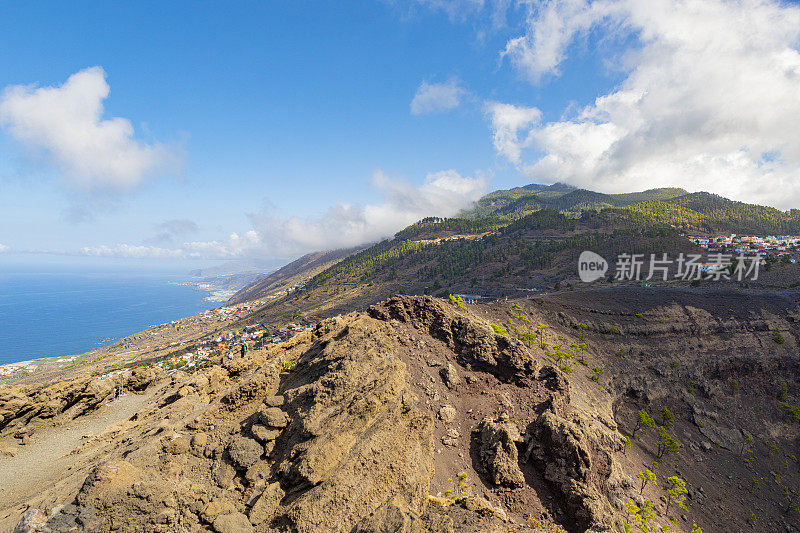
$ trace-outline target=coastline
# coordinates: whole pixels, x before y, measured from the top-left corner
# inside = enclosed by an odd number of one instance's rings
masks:
[[[196,290],[209,293],[203,300],[220,304],[225,303],[241,290],[253,283],[266,273],[263,271],[247,271],[243,272],[196,275],[191,280],[172,282],[178,285],[187,286],[191,287]]]
[[[65,368],[77,364],[88,356],[95,354],[98,350],[95,350],[81,354],[71,355],[53,356],[9,363],[0,364],[0,385],[22,378],[40,371],[45,368],[50,369],[56,369]]]
[[[203,299],[207,301],[217,303],[223,303],[229,300],[232,296],[238,292],[238,289],[232,289],[219,286],[210,281],[190,281],[188,282],[170,282],[172,284],[191,287],[198,291],[210,293]]]
[[[126,344],[132,338],[145,334],[149,331],[179,324],[183,321],[197,315],[197,312],[185,311],[172,319],[165,322],[153,322],[135,325],[126,333],[117,335],[107,334],[98,335],[101,339],[86,343],[83,351],[71,349],[67,346],[63,346],[64,351],[50,350],[51,354],[38,357],[33,353],[21,360],[6,362],[0,361],[0,385],[47,370],[50,371],[62,369],[110,355],[115,352],[114,347],[121,343]],[[217,305],[209,305],[199,313],[214,311],[221,302],[227,301],[235,291],[226,290],[206,281],[200,282],[181,282],[167,279],[166,284],[191,287],[196,291],[207,293],[201,300]]]
[[[196,346],[198,340],[225,327],[262,302],[256,301],[229,307],[217,307],[157,325],[152,325],[140,331],[126,335],[109,345],[76,355],[37,358],[0,365],[0,387],[20,382],[41,383],[70,378],[76,375],[109,376],[123,369],[144,364],[148,365],[174,356],[189,346]]]

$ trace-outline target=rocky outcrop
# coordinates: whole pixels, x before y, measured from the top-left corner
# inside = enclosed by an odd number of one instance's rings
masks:
[[[399,359],[396,334],[390,325],[362,315],[351,315],[321,322],[313,332],[261,355],[240,361],[231,369],[218,364],[192,374],[176,373],[151,404],[126,423],[127,436],[103,453],[104,460],[91,469],[74,499],[53,514],[28,515],[23,525],[36,519],[35,531],[47,531],[45,522],[65,527],[97,531],[153,531],[160,532],[210,530],[222,532],[289,530],[299,532],[402,531],[450,531],[431,522],[425,512],[434,465],[433,415],[416,408],[417,398],[411,393],[406,365]],[[113,385],[100,379],[62,385],[63,395],[72,390],[73,408],[91,405],[113,393]],[[41,388],[7,398],[6,411],[45,394]],[[126,382],[144,384],[152,377],[139,370]],[[297,362],[292,371],[283,373],[281,362],[288,359]]]
[[[154,368],[142,366],[133,369],[129,374],[125,375],[123,380],[125,389],[130,391],[139,392],[143,392],[152,384],[165,377],[164,372],[160,368],[152,367]]]
[[[486,319],[431,298],[396,297],[364,314],[352,314],[329,319],[286,342],[248,353],[246,357],[214,361],[191,372],[174,372],[166,379],[139,369],[126,378],[126,387],[144,390],[157,381],[162,383],[147,404],[113,431],[91,443],[97,461],[72,480],[80,489],[62,510],[45,518],[72,527],[82,515],[95,531],[195,531],[394,532],[417,533],[485,530],[503,530],[520,524],[523,509],[540,503],[542,478],[555,489],[557,513],[536,515],[551,525],[562,519],[598,529],[606,526],[612,513],[602,487],[610,468],[613,440],[570,411],[570,386],[565,373],[555,367],[536,363],[532,351],[515,339],[495,333]],[[73,383],[63,389],[97,390],[96,398],[103,398],[103,380],[93,385]],[[434,472],[434,459],[441,457],[441,472]],[[519,433],[532,420],[524,439]],[[528,459],[544,474],[538,476]]]
[[[236,437],[228,448],[228,454],[236,465],[245,470],[257,463],[261,458],[264,452],[264,447],[254,440],[243,436]]]
[[[394,296],[386,301],[371,307],[368,312],[370,316],[386,321],[393,319],[407,323],[443,342],[458,355],[458,362],[473,369],[489,371],[505,381],[515,381],[523,384],[536,374],[538,366],[520,340],[495,333],[488,324],[458,312],[441,300],[428,297]]]
[[[117,386],[113,380],[102,378],[79,378],[49,385],[22,385],[0,388],[0,434],[20,428],[30,423],[61,416],[68,418],[76,418],[99,407],[103,401],[112,397]]]
[[[75,500],[78,505],[96,508],[102,522],[101,531],[145,529],[159,522],[167,524],[176,522],[176,490],[163,476],[134,465],[122,459],[113,459],[94,468],[83,484]]]
[[[675,474],[687,480],[689,510],[676,516],[679,528],[697,520],[707,532],[749,528],[735,502],[758,505],[759,523],[769,530],[793,530],[796,520],[787,515],[769,517],[769,494],[735,486],[740,475],[705,477],[731,465],[728,457],[753,439],[754,456],[768,458],[773,442],[789,455],[796,430],[776,403],[776,394],[788,394],[787,401],[796,405],[798,363],[795,337],[781,321],[785,344],[771,338],[773,320],[784,320],[777,314],[760,313],[771,326],[733,327],[746,318],[737,307],[710,301],[702,305],[723,307],[719,321],[699,308],[670,304],[637,308],[626,302],[597,302],[594,294],[579,306],[558,304],[578,291],[566,291],[540,299],[462,307],[435,298],[399,296],[370,308],[369,313],[331,318],[287,341],[230,359],[215,357],[194,369],[167,374],[142,367],[123,377],[128,395],[120,402],[109,402],[119,381],[85,377],[48,385],[20,385],[0,388],[0,465],[20,472],[14,461],[47,447],[50,434],[66,427],[79,444],[64,456],[69,467],[36,484],[43,494],[6,502],[0,529],[35,531],[110,531],[399,532],[553,531],[560,525],[570,532],[620,530],[630,501],[652,500],[664,526],[663,478]],[[673,433],[681,448],[660,460],[659,483],[641,489],[635,477],[642,465],[651,465],[657,446],[655,433],[643,431],[623,449],[617,427],[632,428],[638,409],[645,408],[662,424],[658,411],[667,406],[674,415]],[[490,323],[507,324],[510,332],[524,339],[544,330],[537,347],[495,332]],[[135,399],[124,415],[86,431],[80,428]],[[720,486],[732,495],[715,513],[703,515],[704,502],[722,501]],[[735,461],[743,469],[772,474],[758,461]],[[797,486],[792,470],[781,471],[782,484]],[[773,413],[771,418],[751,418],[753,408]],[[556,356],[543,348],[546,343],[565,352]],[[755,423],[772,420],[765,429]]]
[[[33,533],[34,531],[42,533],[66,533],[71,532],[96,533],[100,531],[101,523],[94,508],[70,504],[58,506],[52,510],[49,518],[44,511],[37,509],[31,509],[26,513],[14,529],[14,533]]]
[[[427,514],[421,516],[411,511],[402,499],[393,497],[368,516],[361,520],[352,531],[352,533],[454,533],[453,520],[447,516],[438,516]]]
[[[321,339],[297,360],[299,371],[284,380],[281,387],[291,422],[277,448],[277,471],[281,484],[294,499],[285,507],[285,517],[296,531],[349,531],[364,517],[392,498],[403,503],[410,513],[421,514],[427,498],[427,486],[433,474],[433,425],[431,416],[414,408],[417,399],[410,393],[405,364],[396,357],[397,345],[391,326],[366,317],[356,317],[341,326],[334,320],[321,324],[318,329]]]
[[[519,466],[519,459],[517,445],[522,443],[523,439],[517,427],[509,420],[506,414],[495,420],[486,417],[478,427],[480,443],[480,456],[486,470],[495,486],[512,487],[522,486],[525,482],[525,478]]]
[[[29,509],[22,517],[14,529],[12,533],[32,533],[44,526],[47,520],[45,513],[39,509]]]
[[[98,409],[104,401],[114,398],[122,381],[125,391],[143,392],[151,385],[164,379],[165,375],[163,371],[157,368],[138,367],[128,373],[123,374],[122,379],[105,377],[83,377],[47,384],[15,385],[0,388],[0,438],[5,434],[19,431],[30,425],[27,429],[28,433],[32,433],[33,427],[45,423],[74,419]]]
[[[543,474],[544,478],[558,491],[573,515],[576,522],[584,530],[601,531],[610,530],[613,522],[613,509],[604,490],[613,469],[612,452],[622,449],[621,438],[616,432],[605,431],[597,427],[592,427],[587,419],[577,412],[568,418],[563,417],[548,408],[527,428],[525,439],[527,448],[526,459],[531,458]]]
[[[444,383],[449,389],[454,390],[460,385],[461,379],[456,368],[453,364],[449,363],[444,367],[440,371],[440,375]]]

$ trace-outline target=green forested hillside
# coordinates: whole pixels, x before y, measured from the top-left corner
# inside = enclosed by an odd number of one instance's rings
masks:
[[[687,193],[681,189],[668,188],[612,195],[577,189],[559,184],[548,186],[533,184],[528,186],[490,194],[477,202],[474,209],[455,218],[426,218],[398,232],[395,236],[350,255],[320,271],[291,293],[272,302],[262,313],[265,319],[269,316],[294,317],[300,312],[329,314],[371,303],[399,292],[441,294],[458,292],[497,295],[539,287],[552,287],[566,279],[575,279],[577,259],[582,250],[592,250],[612,261],[619,253],[677,253],[699,251],[680,233],[800,234],[800,211],[781,212],[777,209],[731,201],[708,193]]]
[[[473,208],[460,213],[459,218],[477,218],[491,216],[499,216],[505,218],[513,218],[546,207],[545,202],[549,199],[553,199],[575,190],[572,186],[560,183],[550,185],[532,184],[507,190],[495,191],[486,195],[476,202]]]
[[[603,194],[558,183],[548,186],[534,184],[523,187],[493,192],[479,200],[473,209],[464,212],[460,216],[466,218],[476,218],[490,216],[508,219],[515,219],[542,209],[553,209],[577,217],[582,211],[591,210],[598,211],[607,208],[622,207],[644,201],[655,200],[665,200],[688,194],[685,190],[677,188],[664,188],[624,194]]]
[[[385,240],[346,258],[317,274],[290,294],[272,301],[251,318],[266,323],[294,318],[299,314],[310,318],[329,315],[368,305],[397,293],[430,294],[464,293],[491,296],[555,286],[566,279],[575,277],[578,255],[584,250],[593,250],[612,261],[620,253],[670,253],[694,251],[695,247],[670,226],[658,223],[638,212],[619,209],[586,212],[576,218],[551,209],[542,209],[512,221],[500,221],[495,218],[472,219],[466,222],[462,219],[426,219],[398,233],[396,238]],[[480,238],[418,242],[420,236],[430,237],[437,234],[438,228],[442,234],[474,235]]]
[[[733,201],[720,196],[704,192],[687,194],[663,201],[650,200],[632,205],[626,208],[652,220],[671,225],[683,231],[690,231],[710,233],[728,233],[762,235],[800,234],[800,212],[796,210],[783,212],[775,208]]]
[[[670,225],[682,231],[706,233],[729,233],[763,235],[800,234],[800,210],[784,212],[774,208],[734,201],[707,192],[689,193],[679,188],[660,188],[639,192],[619,194],[605,194],[558,184],[548,186],[533,184],[528,186],[494,192],[479,200],[472,209],[462,213],[459,218],[476,219],[489,217],[510,221],[544,209],[552,209],[572,217],[578,217],[585,211],[623,208],[651,221]]]
[[[583,189],[578,189],[548,202],[548,207],[567,213],[578,214],[586,210],[594,210],[599,211],[606,208],[621,207],[644,201],[669,199],[686,194],[686,190],[675,188],[666,188],[664,189],[654,189],[635,193],[613,194],[605,194]]]
[[[397,238],[384,241],[349,257],[314,277],[305,288],[311,290],[327,285],[362,283],[385,283],[426,289],[434,291],[444,287],[466,289],[470,287],[490,288],[499,283],[506,287],[530,284],[534,279],[554,275],[558,269],[567,266],[573,269],[575,259],[582,250],[589,249],[610,256],[624,251],[634,253],[669,252],[686,248],[687,242],[671,227],[657,223],[635,212],[614,211],[588,212],[577,218],[570,217],[551,209],[543,209],[502,226],[479,239],[464,239],[445,241],[438,244],[417,242]],[[447,228],[456,223],[452,219],[427,223]],[[477,225],[480,230],[487,229],[482,223]],[[488,222],[496,219],[477,219]]]
[[[469,219],[465,218],[450,218],[428,217],[417,222],[395,234],[395,238],[401,240],[414,240],[446,237],[452,235],[464,235],[479,234],[492,231],[508,224],[508,220],[495,217],[486,217]]]
[[[625,210],[646,218],[653,220],[658,220],[684,231],[692,229],[699,229],[703,231],[709,231],[710,229],[704,220],[703,215],[685,207],[657,200],[650,200],[629,206]]]

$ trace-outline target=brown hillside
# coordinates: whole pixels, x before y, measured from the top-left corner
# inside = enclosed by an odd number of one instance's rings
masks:
[[[798,359],[793,322],[799,317],[797,295],[771,296],[754,293],[620,289],[563,293],[540,299],[465,306],[429,297],[395,297],[360,313],[331,318],[287,342],[234,359],[218,358],[191,374],[141,369],[126,375],[123,399],[113,399],[113,383],[83,378],[51,385],[19,385],[0,389],[0,502],[0,527],[10,529],[22,518],[47,524],[36,531],[251,531],[553,531],[557,524],[569,531],[622,531],[624,521],[636,524],[627,503],[654,502],[655,517],[648,524],[689,532],[694,521],[708,532],[753,528],[772,531],[797,529],[797,423],[788,407],[798,404]],[[666,431],[678,448],[658,456],[656,429],[643,428],[628,445],[637,410],[646,409],[661,426],[664,406],[675,416]],[[687,483],[686,510],[679,509],[660,487],[672,475]],[[638,473],[655,465],[658,482],[641,490]],[[777,329],[784,342],[773,340]]]

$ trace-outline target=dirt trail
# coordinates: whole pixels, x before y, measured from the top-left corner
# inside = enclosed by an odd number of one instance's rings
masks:
[[[30,444],[17,447],[16,457],[0,457],[0,522],[0,531],[10,530],[26,507],[32,503],[43,486],[62,483],[79,458],[70,454],[90,440],[83,436],[98,436],[111,427],[128,419],[147,404],[158,390],[154,387],[143,395],[127,394],[105,405],[98,411],[82,417],[62,426],[37,430]],[[78,454],[85,460],[96,451],[98,447],[89,447]],[[82,481],[73,476],[66,484],[78,484]]]

